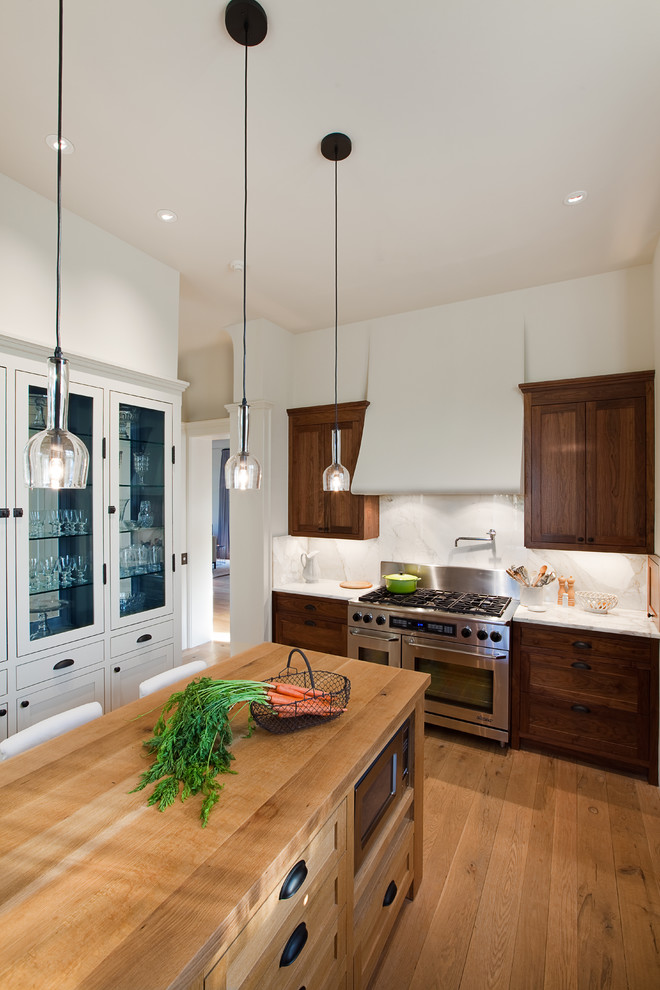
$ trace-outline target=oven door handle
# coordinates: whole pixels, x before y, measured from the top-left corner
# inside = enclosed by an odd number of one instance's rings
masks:
[[[478,654],[468,649],[462,649],[452,644],[440,644],[438,645],[432,644],[427,641],[421,642],[412,637],[407,640],[407,645],[437,652],[449,652],[458,653],[464,655],[482,656],[484,654]],[[500,654],[496,655],[488,655],[487,659],[498,660],[508,660],[508,654]]]
[[[365,638],[377,640],[380,642],[395,642],[399,641],[400,636],[389,636],[375,632],[371,632],[358,628],[351,627],[349,630],[351,636],[360,636]]]

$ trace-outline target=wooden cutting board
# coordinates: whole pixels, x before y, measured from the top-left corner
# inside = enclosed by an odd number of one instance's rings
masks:
[[[347,581],[345,582],[340,582],[340,587],[348,589],[361,590],[371,588],[373,583],[365,581],[353,581],[351,582]]]

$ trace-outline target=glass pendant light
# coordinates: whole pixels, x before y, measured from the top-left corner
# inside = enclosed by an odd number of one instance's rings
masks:
[[[332,463],[323,472],[323,490],[329,492],[350,491],[350,474],[341,462],[341,438],[338,426],[337,379],[338,355],[338,260],[337,239],[338,228],[337,217],[337,162],[346,158],[351,154],[352,146],[350,138],[342,133],[332,133],[325,136],[321,143],[321,152],[326,159],[334,162],[334,201],[335,213],[334,236],[334,259],[335,318],[334,335],[334,389],[335,425],[332,434]]]
[[[228,459],[225,468],[225,484],[228,489],[243,490],[255,490],[261,487],[261,468],[258,460],[248,452],[248,405],[246,399],[246,337],[247,225],[248,183],[248,48],[260,44],[267,34],[267,18],[264,10],[256,0],[230,0],[225,11],[225,26],[232,39],[245,47],[244,88],[244,208],[243,241],[243,396],[238,415],[240,450]]]
[[[61,160],[63,151],[62,132],[62,61],[63,39],[63,0],[59,4],[58,121],[57,156],[57,252],[56,275],[56,345],[54,353],[48,364],[47,419],[46,429],[33,436],[28,442],[24,450],[24,475],[26,484],[30,489],[39,488],[64,489],[86,487],[90,453],[80,439],[68,431],[68,361],[63,357],[60,344],[61,274],[61,243],[62,221],[61,190]]]

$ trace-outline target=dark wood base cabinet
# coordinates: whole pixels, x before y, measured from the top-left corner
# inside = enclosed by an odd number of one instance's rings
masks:
[[[272,592],[272,625],[274,642],[289,646],[342,656],[347,655],[347,608],[344,600],[279,592]]]
[[[645,775],[650,783],[658,785],[658,641],[639,637],[514,622],[511,664],[511,747],[516,750],[526,745],[604,765],[609,768]]]

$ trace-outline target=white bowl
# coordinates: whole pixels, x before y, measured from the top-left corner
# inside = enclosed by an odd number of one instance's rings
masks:
[[[586,611],[601,613],[605,614],[618,605],[618,597],[612,594],[595,592],[580,591],[576,591],[575,595],[578,603],[581,608]]]

